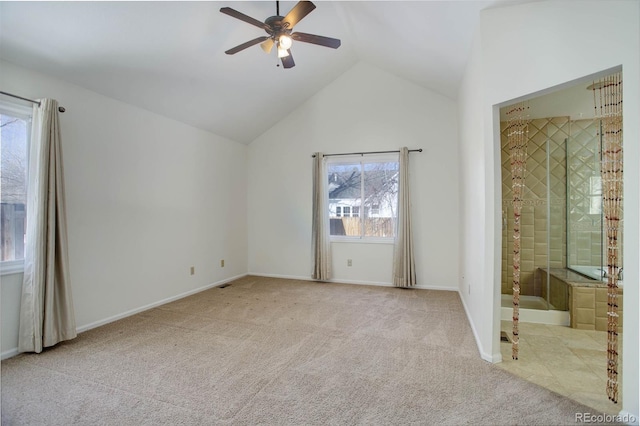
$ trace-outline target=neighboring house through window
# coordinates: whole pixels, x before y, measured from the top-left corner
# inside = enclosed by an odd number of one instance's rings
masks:
[[[389,239],[394,237],[397,211],[398,181],[398,173],[399,165],[397,155],[371,156],[353,158],[331,157],[327,158],[327,170],[330,226],[330,234],[333,238],[354,239]]]
[[[30,137],[31,115],[31,108],[7,102],[0,102],[0,199],[1,203],[0,220],[0,235],[1,239],[0,248],[0,272],[5,273],[22,272],[24,265],[26,221],[28,149]]]

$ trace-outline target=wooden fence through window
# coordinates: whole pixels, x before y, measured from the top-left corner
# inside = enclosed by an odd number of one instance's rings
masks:
[[[394,232],[395,222],[393,218],[385,217],[383,218],[370,218],[364,219],[364,236],[371,237],[394,237]],[[343,217],[341,218],[331,218],[330,221],[331,235],[339,235],[359,237],[361,232],[362,218],[358,217]]]

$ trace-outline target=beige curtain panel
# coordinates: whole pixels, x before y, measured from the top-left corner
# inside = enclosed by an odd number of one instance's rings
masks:
[[[32,137],[30,148],[27,199],[27,221],[24,274],[21,303],[18,351],[41,353],[44,347],[52,346],[59,342],[76,337],[76,328],[69,276],[66,218],[61,151],[61,142],[57,100],[44,99],[33,108]]]
[[[399,161],[398,194],[397,229],[394,250],[393,275],[393,284],[397,287],[411,287],[416,285],[416,277],[411,216],[411,212],[409,190],[409,151],[407,147],[400,148]]]
[[[327,177],[324,156],[320,153],[315,153],[313,160],[313,196],[312,209],[313,213],[312,222],[312,262],[313,266],[312,279],[320,281],[328,281],[331,277],[331,264],[329,228],[328,208]]]

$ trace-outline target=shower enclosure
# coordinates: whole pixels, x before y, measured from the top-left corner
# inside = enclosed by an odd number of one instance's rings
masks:
[[[531,120],[528,127],[527,160],[525,174],[525,185],[521,215],[520,307],[526,309],[549,309],[568,310],[566,295],[552,296],[553,289],[550,272],[553,268],[564,268],[566,264],[566,212],[567,204],[566,141],[570,134],[570,122],[568,117],[538,118]],[[512,204],[510,163],[507,136],[504,131],[508,123],[504,122],[501,126],[502,190],[502,282],[503,306],[511,306],[513,274],[513,229],[514,217]]]
[[[569,311],[570,302],[568,282],[582,282],[586,285],[606,280],[605,247],[600,168],[600,156],[601,140],[600,121],[596,119],[573,120],[567,116],[531,119],[528,129],[527,158],[525,176],[525,188],[521,216],[520,307],[526,309]],[[502,307],[511,307],[513,290],[513,230],[514,218],[512,202],[510,160],[506,129],[508,122],[501,122],[502,195]]]

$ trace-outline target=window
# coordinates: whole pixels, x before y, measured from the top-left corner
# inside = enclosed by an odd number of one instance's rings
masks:
[[[0,187],[1,215],[0,235],[1,239],[0,252],[0,270],[5,273],[18,272],[23,270],[23,261],[25,252],[27,168],[31,108],[5,103],[0,103]]]
[[[595,175],[590,177],[589,181],[590,195],[589,194],[590,200],[589,213],[599,215],[602,213],[602,181],[600,175]]]
[[[344,160],[344,157],[328,158],[327,163],[327,171],[330,226],[330,236],[335,237],[344,237],[350,239],[360,239],[393,238],[395,234],[395,228],[397,211],[398,179],[399,164],[396,156],[386,157],[360,158],[356,161],[352,160]]]

